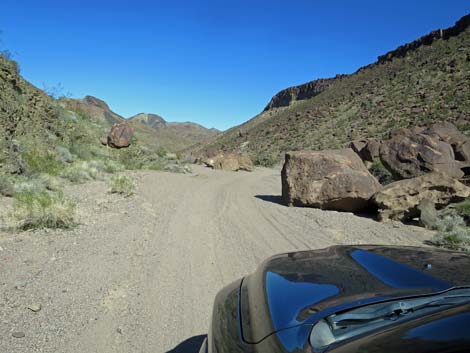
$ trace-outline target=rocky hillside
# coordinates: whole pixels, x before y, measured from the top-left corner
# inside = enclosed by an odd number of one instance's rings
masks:
[[[394,128],[429,124],[436,121],[446,121],[454,123],[460,130],[466,133],[470,131],[470,14],[460,19],[452,28],[435,31],[379,57],[376,62],[360,69],[352,75],[339,75],[334,78],[318,80],[284,90],[275,95],[262,113],[242,125],[235,127],[220,135],[210,143],[194,149],[192,153],[201,154],[213,150],[248,152],[257,163],[267,165],[280,161],[283,153],[289,150],[311,149],[315,150],[344,147],[351,140],[370,137],[383,138]]]
[[[62,99],[62,101],[70,110],[84,114],[98,121],[103,123],[116,124],[121,123],[126,120],[121,116],[112,111],[107,104],[107,103],[102,100],[92,96],[87,96],[82,99]]]
[[[190,122],[179,123],[167,122],[160,116],[156,114],[152,114],[140,113],[128,119],[123,117],[111,110],[107,103],[100,99],[92,96],[87,96],[82,99],[73,99],[67,98],[59,100],[66,109],[90,118],[102,126],[109,127],[114,124],[122,123],[127,121],[134,128],[137,138],[145,145],[155,148],[164,148],[170,151],[176,152],[190,147],[198,143],[203,143],[220,132],[214,129],[208,129],[198,124]]]
[[[133,126],[139,127],[146,126],[153,129],[157,140],[166,148],[173,151],[179,151],[187,148],[199,143],[204,143],[221,132],[216,129],[209,129],[192,122],[168,122],[158,115],[152,114],[141,113],[129,118],[129,120]]]
[[[0,171],[5,171],[15,173],[22,167],[16,161],[15,156],[19,151],[19,145],[22,140],[28,140],[37,139],[47,144],[48,142],[63,138],[63,133],[64,121],[59,117],[60,111],[54,104],[52,99],[41,90],[35,87],[25,80],[20,76],[16,62],[10,60],[4,56],[0,55]]]

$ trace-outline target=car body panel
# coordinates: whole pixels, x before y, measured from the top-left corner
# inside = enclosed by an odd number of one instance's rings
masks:
[[[470,284],[470,256],[456,252],[442,251],[428,248],[371,246],[335,246],[327,249],[289,253],[272,257],[263,263],[255,273],[244,279],[241,294],[241,310],[243,338],[246,342],[257,343],[272,333],[296,326],[310,324],[336,311],[376,302],[410,296],[437,293],[453,287]]]
[[[376,246],[335,246],[326,249],[288,253],[275,256],[262,263],[254,273],[224,288],[217,296],[215,301],[211,327],[208,338],[208,353],[233,352],[313,352],[308,342],[312,327],[318,320],[337,312],[372,303],[422,295],[430,295],[456,287],[470,285],[470,254],[425,248]]]

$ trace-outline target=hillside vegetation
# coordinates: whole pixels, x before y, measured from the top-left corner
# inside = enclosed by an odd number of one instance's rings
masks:
[[[43,228],[67,228],[73,226],[75,205],[62,190],[66,184],[82,183],[97,179],[108,179],[110,174],[137,169],[164,170],[175,172],[189,172],[188,167],[182,164],[174,154],[169,153],[163,148],[147,142],[144,138],[155,139],[154,130],[145,126],[136,133],[129,148],[116,149],[100,144],[100,138],[107,135],[112,124],[126,120],[110,111],[106,103],[93,97],[87,97],[83,100],[55,99],[29,83],[20,76],[16,62],[0,54],[0,197],[13,197],[14,212],[8,215],[4,214],[5,209],[0,207],[0,228],[13,226],[12,221],[20,229]],[[126,195],[130,194],[129,188],[132,183],[120,176],[118,192]]]
[[[465,133],[470,132],[470,14],[459,20],[454,27],[433,32],[380,57],[376,63],[362,68],[352,75],[339,75],[334,78],[314,81],[279,92],[271,101],[262,113],[245,123],[231,129],[217,137],[211,143],[192,149],[195,155],[214,150],[248,152],[257,164],[271,165],[281,160],[282,154],[290,150],[312,149],[317,150],[340,147],[355,139],[370,137],[384,138],[394,128],[428,124],[437,121],[450,121]]]

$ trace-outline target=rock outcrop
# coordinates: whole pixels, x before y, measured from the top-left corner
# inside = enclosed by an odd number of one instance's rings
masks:
[[[127,147],[131,145],[132,139],[134,132],[132,127],[126,124],[116,124],[112,126],[108,136],[107,142],[110,147],[118,148],[122,148]]]
[[[427,135],[423,129],[416,128],[414,129],[401,129],[393,131],[389,140],[382,142],[380,149],[380,158],[385,167],[391,172],[396,179],[403,179],[416,177],[431,172],[443,172],[454,178],[459,179],[465,174],[461,171],[462,164],[455,160],[455,155],[451,145],[435,136]]]
[[[382,64],[395,58],[404,57],[408,52],[413,51],[420,47],[424,45],[431,45],[435,41],[441,39],[445,40],[451,37],[458,35],[467,29],[470,25],[470,15],[467,15],[458,20],[455,25],[446,29],[439,29],[431,32],[426,35],[421,37],[414,41],[401,46],[396,49],[378,57],[378,63]]]
[[[290,87],[281,91],[274,96],[273,96],[271,100],[266,107],[265,111],[278,107],[289,106],[291,102],[298,100],[303,100],[311,98],[319,94],[327,89],[335,82],[339,80],[346,75],[337,75],[336,77],[332,78],[314,80],[297,86]]]
[[[285,163],[282,170],[282,195],[286,204],[290,206],[300,206],[334,210],[355,212],[367,207],[370,199],[381,187],[377,180],[370,174],[357,154],[349,148],[340,150],[331,150],[315,152],[311,151],[288,152],[285,156]]]
[[[379,210],[379,219],[381,221],[390,219],[404,221],[420,216],[419,206],[424,199],[428,199],[434,203],[436,209],[440,209],[446,206],[450,203],[459,202],[470,196],[470,188],[451,177],[442,173],[430,173],[414,178],[401,180],[388,185],[374,195],[373,201],[377,206]]]

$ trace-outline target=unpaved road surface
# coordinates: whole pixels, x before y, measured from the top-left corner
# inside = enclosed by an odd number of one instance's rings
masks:
[[[316,210],[285,207],[279,203],[280,187],[279,171],[260,169],[252,173],[229,173],[196,167],[194,176],[152,172],[134,173],[138,186],[136,195],[128,198],[107,194],[106,183],[102,181],[70,187],[67,191],[77,200],[80,225],[72,231],[39,231],[16,234],[0,232],[0,353],[53,352],[75,353],[194,352],[208,326],[214,296],[221,287],[254,270],[258,264],[268,256],[285,251],[325,247],[334,244],[365,243],[421,245],[430,235],[421,229],[401,225],[383,224],[349,214]]]

